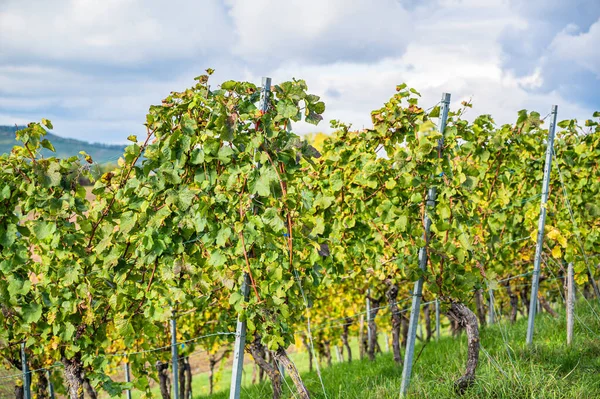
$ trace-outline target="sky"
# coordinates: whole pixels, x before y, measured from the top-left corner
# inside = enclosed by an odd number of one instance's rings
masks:
[[[468,116],[491,114],[498,123],[514,122],[518,110],[527,109],[546,115],[553,104],[559,105],[559,119],[588,119],[600,106],[600,0],[298,0],[0,0],[0,125],[22,124],[48,117],[54,123],[54,134],[94,142],[123,143],[129,134],[144,134],[145,115],[150,105],[159,103],[172,91],[181,91],[194,84],[193,78],[211,67],[217,70],[211,79],[211,86],[230,79],[260,83],[262,75],[271,77],[275,84],[293,78],[306,79],[310,92],[321,96],[327,106],[323,121],[318,127],[298,122],[293,129],[299,133],[330,131],[328,120],[337,119],[359,128],[370,127],[370,111],[379,108],[394,92],[396,85],[405,82],[422,93],[421,105],[426,108],[436,104],[444,91],[452,94],[452,108],[471,98],[474,105]]]

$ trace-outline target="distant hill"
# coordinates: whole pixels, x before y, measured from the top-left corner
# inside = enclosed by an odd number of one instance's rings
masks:
[[[97,143],[91,143],[84,141],[69,138],[65,138],[49,133],[45,136],[54,146],[56,153],[43,149],[41,153],[45,156],[55,156],[64,158],[79,154],[79,151],[84,151],[89,154],[96,163],[115,162],[123,153],[125,145],[112,145]],[[16,126],[0,126],[0,154],[9,153],[17,142],[15,138]]]

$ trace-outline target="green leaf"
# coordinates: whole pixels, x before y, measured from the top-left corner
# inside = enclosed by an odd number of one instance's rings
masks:
[[[276,233],[280,233],[281,231],[285,230],[285,224],[283,220],[279,215],[279,213],[276,208],[268,208],[264,213],[262,217],[265,224],[271,227]]]
[[[312,229],[311,235],[322,235],[324,232],[325,226],[324,219],[321,217],[316,217],[315,220],[315,224],[313,230]]]
[[[408,224],[408,217],[405,215],[400,215],[396,220],[395,224],[396,228],[397,228],[402,232],[406,231],[406,228]]]
[[[192,152],[192,153],[190,157],[190,162],[195,165],[200,164],[205,162],[204,152],[203,149],[199,148],[195,148]]]
[[[238,83],[238,82],[231,80],[224,82],[221,85],[221,89],[226,90],[234,90],[236,87]]]
[[[265,167],[260,169],[260,175],[256,182],[252,193],[256,194],[256,192],[259,196],[266,197],[271,195],[271,191],[270,189],[271,185],[277,183],[278,179],[277,174],[273,171],[271,167]]]
[[[210,255],[209,262],[208,260],[209,265],[217,267],[225,264],[227,259],[226,258],[222,253],[220,250],[213,250]]]
[[[217,246],[222,247],[224,247],[227,242],[231,236],[232,232],[231,228],[227,227],[222,227],[218,232],[217,234],[216,241]]]
[[[293,118],[297,115],[299,111],[297,107],[293,104],[286,101],[280,101],[277,105],[277,113],[281,116],[285,118]]]
[[[182,129],[185,135],[193,135],[195,131],[197,128],[197,124],[195,120],[191,118],[188,114],[185,114],[183,120],[183,124]]]
[[[222,146],[219,150],[217,156],[217,157],[223,164],[227,164],[231,162],[231,157],[234,153],[234,150],[228,146]]]
[[[22,307],[23,317],[24,322],[29,323],[37,323],[41,317],[42,313],[42,306],[34,303],[30,303]]]
[[[35,235],[38,240],[44,240],[52,235],[56,230],[56,224],[50,222],[38,221],[34,222],[33,231]]]
[[[49,129],[52,130],[53,128],[53,126],[50,120],[43,118],[41,120],[42,125],[43,125]]]
[[[0,192],[0,200],[5,200],[11,197],[11,191],[10,187],[11,186],[5,185]]]
[[[196,196],[196,193],[186,187],[179,192],[178,197],[178,207],[182,210],[186,210],[191,206],[193,201]]]
[[[41,141],[41,145],[42,147],[47,149],[53,152],[55,152],[55,148],[54,147],[50,141],[46,139],[45,139]]]

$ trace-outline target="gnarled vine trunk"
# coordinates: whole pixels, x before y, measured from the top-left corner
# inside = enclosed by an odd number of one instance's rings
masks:
[[[328,367],[331,367],[332,365],[331,345],[329,340],[325,340],[323,344],[324,346],[324,353],[327,363]]]
[[[475,374],[478,363],[480,343],[479,330],[476,316],[468,307],[461,303],[457,302],[452,302],[449,310],[447,314],[449,318],[456,321],[461,327],[465,328],[467,335],[467,360],[464,374],[454,384],[455,390],[462,395],[475,381]]]
[[[95,390],[92,386],[88,378],[84,377],[84,380],[83,385],[89,399],[97,399],[97,394]]]
[[[217,362],[216,358],[214,354],[210,354],[209,357],[209,394],[212,395],[214,391],[214,369],[217,363]]]
[[[164,363],[160,361],[157,361],[156,366],[158,372],[160,392],[163,399],[170,399],[171,391],[171,382],[169,376],[168,363]]]
[[[184,357],[180,357],[178,360],[178,368],[179,390],[179,398],[183,399],[184,397],[185,399],[185,394],[187,385],[186,384],[185,365],[185,361]]]
[[[67,386],[67,393],[70,399],[83,399],[84,395],[84,389],[83,368],[81,363],[78,358],[69,359],[63,358],[62,361],[64,368],[64,373],[65,379]]]
[[[14,390],[16,399],[24,399],[24,389],[22,385],[15,385],[15,389]]]
[[[377,326],[375,320],[376,316],[379,311],[381,301],[380,299],[368,298],[371,302],[368,324],[368,328],[370,333],[367,349],[367,353],[370,360],[375,360],[375,355],[377,347]]]
[[[264,345],[260,341],[260,336],[256,336],[253,342],[249,346],[248,348],[256,363],[267,375],[271,381],[273,392],[273,399],[279,399],[283,393],[282,388],[282,377],[278,369],[266,360],[266,351]]]
[[[361,360],[363,359],[366,352],[367,343],[367,339],[364,332],[364,316],[362,315],[360,316],[359,325],[359,334],[358,338],[359,352],[359,356]]]
[[[429,303],[423,306],[425,323],[426,335],[425,339],[428,343],[431,339],[433,334],[431,319],[431,310],[430,305]]]
[[[510,313],[509,320],[513,323],[516,321],[518,309],[518,296],[513,292],[509,281],[506,281],[505,284],[506,290],[509,297],[511,311]]]
[[[299,399],[310,399],[310,395],[308,390],[304,384],[297,369],[293,363],[289,358],[285,349],[279,348],[275,353],[274,351],[274,356],[278,363],[283,365],[285,369],[288,373],[294,384],[296,388]]]
[[[401,317],[402,335],[401,346],[405,348],[406,348],[409,329],[409,320],[407,316],[407,313],[408,309],[404,309],[402,314]]]
[[[349,317],[345,317],[345,323],[343,327],[342,337],[341,335],[343,345],[346,349],[348,356],[348,362],[352,362],[352,354],[351,349],[349,343],[349,327],[352,323],[353,319]]]
[[[304,346],[308,353],[309,359],[309,371],[312,372],[313,370],[313,353],[310,346],[307,336],[304,334],[302,334],[302,341]]]
[[[528,293],[530,289],[528,285],[526,285],[520,292],[521,301],[525,306],[526,311],[523,316],[527,316],[529,313],[530,302]]]
[[[37,378],[37,383],[35,389],[35,393],[36,399],[50,399],[49,388],[49,382],[45,370],[40,370],[36,372]],[[38,368],[40,367],[36,367],[36,369]]]
[[[391,314],[392,342],[392,348],[394,361],[398,364],[402,364],[403,360],[401,352],[401,347],[400,337],[402,321],[402,317],[397,302],[397,298],[399,289],[396,285],[388,284],[388,288],[386,292],[386,296]]]
[[[189,357],[185,357],[185,374],[187,382],[185,395],[182,399],[192,399],[193,394],[192,391],[192,377],[191,366],[189,362]]]
[[[483,289],[479,289],[475,291],[475,301],[477,312],[477,316],[479,320],[479,322],[482,327],[486,325],[486,315],[484,302],[483,297]]]
[[[547,312],[553,317],[555,318],[558,317],[558,313],[552,309],[545,297],[541,295],[538,295],[538,299],[542,308]]]

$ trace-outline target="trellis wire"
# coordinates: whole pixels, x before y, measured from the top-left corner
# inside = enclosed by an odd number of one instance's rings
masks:
[[[563,192],[563,196],[565,204],[568,210],[578,243],[584,259],[590,278],[593,287],[598,300],[600,301],[600,292],[599,290],[593,274],[589,265],[587,256],[584,247],[583,243],[580,236],[580,232],[578,226],[574,217],[573,211],[571,207],[567,189],[566,188],[561,170],[559,166],[558,158],[555,153],[555,158],[557,158],[556,165],[560,180]]]
[[[310,321],[310,310],[308,306],[308,302],[301,283],[297,270],[294,267],[293,271],[294,271],[295,278],[301,292],[307,314],[307,332],[309,340],[310,348],[312,352],[314,357],[316,357],[314,349],[313,337],[312,337]],[[322,377],[319,364],[317,360],[316,365],[317,375],[318,375],[325,398],[325,399],[329,399],[328,398]]]

